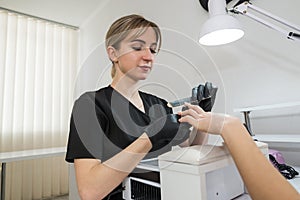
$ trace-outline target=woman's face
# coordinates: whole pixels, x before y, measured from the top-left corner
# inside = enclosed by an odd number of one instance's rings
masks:
[[[118,75],[125,75],[136,81],[146,79],[148,75],[152,69],[155,55],[158,47],[157,40],[155,32],[150,26],[143,34],[139,36],[134,38],[132,37],[135,32],[133,30],[120,44],[120,48],[116,52],[117,58],[117,62],[114,67],[118,68],[116,73],[122,73]]]

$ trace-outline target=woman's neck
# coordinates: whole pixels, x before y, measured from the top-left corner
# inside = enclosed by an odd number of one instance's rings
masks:
[[[112,82],[111,85],[112,89],[113,88],[121,94],[131,102],[136,107],[143,112],[145,112],[145,110],[142,99],[141,98],[138,91],[138,82],[133,80],[128,77],[122,77],[122,79],[118,79],[115,77]]]
[[[124,96],[129,99],[131,99],[138,94],[138,82],[131,79],[127,77],[122,77],[121,79],[116,77],[112,80],[111,87],[115,89],[117,91]]]

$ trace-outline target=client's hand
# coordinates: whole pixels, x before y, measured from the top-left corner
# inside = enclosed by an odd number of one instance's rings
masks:
[[[182,117],[178,120],[181,122],[189,123],[190,124],[199,131],[214,134],[221,134],[222,130],[225,128],[227,124],[233,120],[238,120],[238,119],[228,115],[224,114],[220,114],[208,112],[205,112],[202,108],[197,105],[193,105],[186,103],[185,105],[188,109],[183,111],[179,113]]]

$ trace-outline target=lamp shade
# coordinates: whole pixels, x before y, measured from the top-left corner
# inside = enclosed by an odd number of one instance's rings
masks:
[[[223,14],[221,15],[216,15],[212,16],[203,24],[202,29],[200,33],[200,36],[199,43],[204,45],[211,46],[226,44],[234,41],[239,39],[244,35],[244,31],[241,28],[238,21],[233,17],[227,14]]]
[[[226,4],[226,0],[209,0],[208,3],[209,18],[203,25],[200,35],[199,43],[205,45],[211,46],[225,44],[232,42],[241,38],[244,34],[238,21],[233,17],[227,14]]]

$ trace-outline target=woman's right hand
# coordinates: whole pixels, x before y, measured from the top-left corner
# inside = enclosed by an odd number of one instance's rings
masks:
[[[172,141],[172,140],[177,141],[184,141],[189,137],[190,129],[190,124],[186,123],[178,123],[178,116],[174,114],[167,114],[153,121],[145,128],[144,132],[146,132],[153,146],[152,151],[162,148],[161,143],[162,145],[162,143],[166,145]]]
[[[230,122],[233,122],[237,120],[239,121],[240,120],[236,118],[225,114],[221,114],[209,112],[205,112],[200,106],[196,105],[192,105],[188,103],[184,103],[187,108],[189,108],[179,113],[180,116],[181,114],[180,122],[186,122],[190,124],[199,131],[214,134],[221,134],[222,132],[227,126]]]

